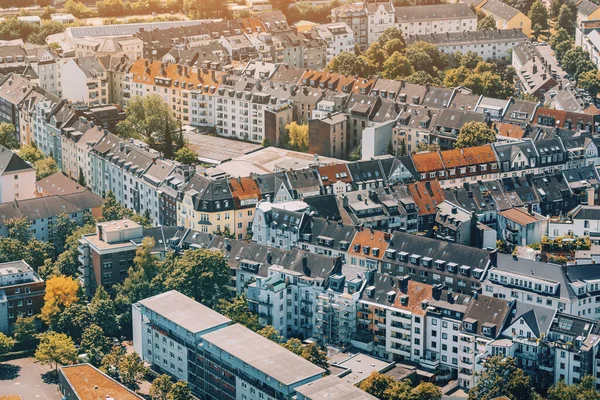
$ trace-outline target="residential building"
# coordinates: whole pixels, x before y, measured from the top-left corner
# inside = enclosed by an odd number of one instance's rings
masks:
[[[541,242],[542,236],[546,235],[548,227],[548,218],[534,212],[530,213],[523,209],[517,208],[512,208],[498,213],[498,219],[497,226],[498,238],[505,241],[510,248],[517,246],[526,246],[530,244]]]
[[[435,45],[442,53],[451,54],[457,51],[464,54],[468,52],[474,52],[481,56],[484,60],[490,59],[505,58],[510,54],[512,49],[527,40],[527,36],[519,29],[507,29],[476,31],[450,32],[431,34],[411,35],[406,40],[408,44],[420,41],[426,42]]]
[[[29,95],[34,86],[30,81],[25,78],[13,73],[11,73],[3,77],[5,78],[0,81],[0,122],[2,122],[14,125],[16,130],[16,137],[20,142],[20,125],[19,110],[22,103]]]
[[[308,207],[306,203],[299,201],[293,201],[285,203],[273,203],[266,201],[260,201],[256,208],[252,227],[253,239],[256,243],[289,250],[294,247],[298,247],[298,244],[303,225],[307,223],[308,217],[304,210]]]
[[[354,40],[360,51],[365,51],[370,43],[368,41],[368,18],[367,11],[365,7],[365,3],[359,2],[342,5],[331,10],[331,14],[332,22],[337,23],[344,23],[353,31]]]
[[[89,400],[101,393],[103,398],[112,398],[126,400],[138,400],[143,398],[123,385],[90,364],[74,364],[76,365],[61,366],[58,371],[58,386],[64,398],[68,400]]]
[[[39,314],[44,304],[45,286],[44,282],[33,269],[24,260],[19,261],[0,263],[0,332],[9,335],[11,332],[11,327],[19,317],[26,317]]]
[[[576,25],[580,26],[582,22],[587,21],[592,21],[600,19],[600,7],[596,4],[591,1],[587,0],[578,0],[575,4],[577,12]]]
[[[367,42],[369,46],[373,43],[376,42],[386,29],[395,27],[395,11],[393,2],[388,2],[365,3],[365,8],[368,18],[367,22],[368,28]]]
[[[55,22],[58,22],[64,24],[71,24],[75,22],[75,18],[72,14],[60,13],[55,13],[50,15],[51,20]]]
[[[330,375],[297,388],[296,391],[298,400],[316,400],[326,398],[334,400],[340,400],[350,398],[354,400],[375,400],[375,397],[363,391],[355,386],[336,376]]]
[[[318,154],[323,156],[341,159],[345,158],[347,149],[345,148],[346,138],[345,138],[347,118],[344,113],[337,112],[329,115],[321,119],[313,119],[309,121],[309,153]]]
[[[235,207],[234,227],[231,229],[231,233],[235,235],[238,239],[242,239],[252,237],[252,228],[255,210],[257,205],[261,199],[261,192],[257,182],[252,177],[237,177],[229,180],[229,185],[231,189],[231,193]]]
[[[562,218],[551,218],[548,222],[548,229],[547,236],[552,239],[563,236],[588,237],[594,239],[600,235],[600,207],[593,205],[584,205],[580,204],[571,210]]]
[[[35,183],[36,173],[34,168],[22,159],[15,153],[8,149],[0,145],[0,203],[12,202],[14,200],[23,200],[35,197]]]
[[[444,4],[395,7],[396,19],[396,27],[401,30],[406,39],[412,35],[435,34],[452,32],[477,31],[477,17],[467,4],[461,3],[455,4]]]
[[[82,102],[89,105],[106,104],[108,103],[109,90],[106,69],[95,55],[76,59],[70,59],[61,67],[61,80],[62,94],[64,98],[72,102]]]
[[[323,24],[313,27],[313,31],[320,39],[326,43],[327,48],[325,62],[327,64],[335,57],[343,52],[353,52],[354,48],[357,43],[351,27],[343,22],[336,22],[329,24]],[[366,37],[365,39],[365,46],[366,44]]]
[[[42,196],[59,195],[70,194],[79,192],[83,192],[87,189],[77,182],[69,178],[60,171],[41,179],[36,182],[36,196]]]
[[[92,57],[92,56],[101,57],[109,56],[112,57],[126,57],[131,60],[136,60],[142,58],[144,54],[144,42],[140,38],[133,36],[125,37],[96,37],[74,38],[73,43],[75,54],[75,58]]]
[[[498,29],[517,29],[522,31],[525,35],[530,36],[532,27],[531,25],[531,21],[527,16],[517,9],[509,5],[498,0],[484,0],[476,5],[477,9],[482,11],[487,15],[491,15],[496,22]]]

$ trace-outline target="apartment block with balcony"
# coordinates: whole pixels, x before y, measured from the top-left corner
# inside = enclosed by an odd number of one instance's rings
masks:
[[[497,228],[498,238],[505,241],[511,249],[517,246],[525,246],[529,244],[540,242],[543,236],[547,234],[548,224],[548,217],[545,217],[535,212],[528,212],[524,209],[520,208],[511,208],[498,213]]]
[[[370,43],[368,40],[369,39],[368,30],[368,19],[367,10],[364,2],[357,2],[342,5],[331,10],[331,18],[334,23],[344,23],[351,28],[354,38],[356,44],[361,51],[365,51]]]
[[[45,287],[45,283],[32,268],[24,260],[19,261],[0,263],[0,332],[7,335],[11,333],[11,327],[19,317],[26,317],[39,314],[44,303]]]
[[[63,97],[70,101],[75,103],[80,102],[90,105],[108,104],[109,88],[106,69],[96,56],[88,56],[69,60],[61,67],[61,84]]]
[[[356,41],[352,29],[346,23],[340,22],[319,25],[313,28],[315,33],[319,38],[321,40],[325,42],[327,46],[326,57],[326,63],[328,63],[335,57],[341,53],[346,52],[353,52]],[[365,39],[365,46],[366,44],[366,37]]]

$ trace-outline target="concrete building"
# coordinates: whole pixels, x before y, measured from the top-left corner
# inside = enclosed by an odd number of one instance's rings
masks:
[[[401,30],[406,39],[412,35],[434,34],[454,32],[475,31],[477,28],[477,17],[467,4],[461,3],[455,4],[444,4],[395,7],[396,15],[396,27]]]
[[[7,148],[0,146],[0,203],[12,202],[14,200],[23,200],[35,197],[35,180],[36,172],[33,168],[16,154]]]
[[[542,236],[546,235],[548,227],[548,218],[534,212],[529,214],[525,209],[516,208],[512,208],[498,213],[498,221],[497,226],[498,238],[505,241],[510,248],[517,246],[525,246],[529,244],[541,242]]]
[[[122,400],[141,400],[143,398],[90,364],[75,364],[77,365],[61,366],[59,369],[58,379],[59,381],[58,386],[65,400],[88,400],[102,393],[101,397],[107,399],[112,398]]]
[[[353,52],[356,42],[354,35],[350,26],[343,22],[337,22],[335,23],[319,25],[313,28],[314,31],[319,38],[325,42],[327,46],[326,59],[327,64],[336,56],[343,52]]]
[[[395,27],[395,11],[393,2],[388,2],[365,3],[365,8],[368,18],[368,43],[369,47],[372,43],[376,42],[386,29]]]
[[[491,15],[496,22],[498,29],[518,29],[530,37],[532,28],[531,21],[527,16],[517,9],[509,5],[498,0],[484,0],[475,5],[476,9],[483,11],[487,15]]]
[[[368,38],[368,15],[365,7],[365,3],[359,2],[342,5],[331,10],[331,18],[334,23],[344,23],[352,30],[355,42],[360,51],[365,51],[369,45]]]
[[[82,102],[89,105],[104,104],[108,103],[109,90],[106,70],[95,55],[76,59],[70,59],[61,67],[61,80],[62,94],[64,98],[72,102]]]
[[[347,150],[345,146],[346,142],[345,138],[347,118],[344,113],[338,112],[321,119],[313,119],[309,121],[309,147],[308,152],[314,154],[341,159],[345,158]]]
[[[0,264],[0,332],[9,335],[11,326],[20,317],[27,317],[39,314],[44,304],[45,286],[44,282],[33,269],[24,260],[9,262]]]

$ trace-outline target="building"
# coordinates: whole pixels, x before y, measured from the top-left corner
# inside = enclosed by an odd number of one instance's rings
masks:
[[[332,22],[337,23],[344,23],[352,30],[355,42],[360,51],[365,51],[369,45],[368,38],[368,18],[365,3],[359,2],[354,3],[344,4],[331,10],[331,14]]]
[[[72,14],[60,13],[55,13],[50,15],[52,21],[57,22],[64,24],[70,24],[75,22],[75,18]]]
[[[391,28],[395,26],[395,11],[393,2],[378,2],[373,3],[369,2],[365,4],[365,9],[368,16],[368,43],[369,47],[372,43],[376,42],[386,29]]]
[[[520,29],[525,35],[530,36],[532,27],[531,25],[531,21],[527,16],[517,9],[499,0],[484,0],[476,6],[477,9],[482,11],[487,15],[491,15],[496,22],[498,29]]]
[[[512,208],[498,213],[497,231],[499,239],[505,241],[510,248],[517,246],[526,246],[530,244],[541,242],[543,236],[546,235],[548,227],[548,218],[534,212],[529,214],[525,209],[517,208]]]
[[[92,57],[92,56],[101,57],[126,57],[131,60],[136,60],[143,57],[144,53],[144,43],[140,38],[130,36],[128,37],[93,37],[77,38],[73,39],[73,44],[75,52],[75,58]]]
[[[58,378],[59,382],[58,386],[65,400],[93,400],[99,397],[107,399],[132,400],[139,400],[143,398],[101,371],[89,364],[75,364],[77,365],[61,366],[59,370]]]
[[[4,263],[0,263],[0,332],[7,335],[11,333],[10,329],[11,325],[15,323],[18,317],[25,317],[39,314],[44,304],[45,286],[44,282],[33,269],[24,260]]]
[[[53,174],[41,179],[36,182],[36,196],[62,195],[85,191],[86,189],[77,182],[67,177],[61,172],[57,172]]]
[[[17,139],[20,141],[20,122],[19,113],[21,104],[29,95],[34,86],[34,84],[25,78],[14,73],[10,73],[3,78],[0,82],[0,122],[4,122],[15,126]]]
[[[343,159],[346,155],[346,138],[345,138],[347,118],[344,113],[338,112],[321,119],[314,119],[309,121],[309,146],[308,153],[317,154],[328,157]]]
[[[16,154],[10,150],[0,145],[0,203],[12,202],[14,200],[23,200],[35,197],[35,182],[36,172],[33,168]]]
[[[80,58],[68,60],[61,68],[61,80],[62,94],[64,98],[72,102],[82,102],[89,105],[107,104],[109,92],[107,73],[105,68],[96,56],[89,56]]]
[[[325,61],[327,65],[336,56],[343,52],[353,52],[356,42],[354,35],[350,26],[342,22],[335,22],[337,23],[323,24],[313,27],[313,30],[320,39],[326,43],[327,48]]]
[[[376,398],[353,385],[334,375],[328,376],[296,388],[297,398],[299,400],[319,400],[323,399],[338,400],[375,400]]]
[[[587,21],[594,21],[600,19],[600,7],[596,4],[591,1],[587,0],[578,0],[575,4],[577,12],[576,26],[580,26],[582,22]]]
[[[477,17],[467,4],[461,3],[454,4],[444,4],[395,7],[396,21],[396,27],[402,31],[405,38],[415,35],[420,35],[435,34],[451,32],[477,31]]]
[[[489,59],[504,58],[510,54],[512,49],[528,39],[521,29],[513,29],[507,29],[476,31],[450,32],[431,34],[425,34],[410,36],[406,39],[407,45],[420,41],[426,42],[435,45],[442,53],[451,54],[457,51],[464,54],[468,52],[475,52],[485,60]]]
[[[600,207],[593,205],[582,205],[580,204],[566,214],[564,218],[551,218],[548,222],[548,229],[547,236],[552,239],[558,237],[564,236],[585,237],[589,237],[594,241],[600,234]]]

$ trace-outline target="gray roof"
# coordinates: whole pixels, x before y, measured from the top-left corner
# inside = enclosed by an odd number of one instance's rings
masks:
[[[172,21],[164,22],[142,23],[138,23],[114,25],[90,26],[74,27],[66,28],[66,33],[68,37],[76,38],[91,37],[118,36],[123,36],[134,35],[143,30],[148,31],[163,30],[185,26],[199,25],[203,22],[199,20],[190,20],[188,21]]]
[[[103,205],[103,200],[89,191],[74,193],[66,195],[53,195],[9,202],[0,204],[0,224],[11,218],[26,217],[30,220],[52,217],[56,217],[62,213],[76,213]]]
[[[470,111],[464,111],[457,109],[444,109],[440,111],[440,112],[438,117],[436,121],[436,126],[448,129],[455,129],[460,130],[465,123],[474,121],[484,123],[486,122],[486,115]]]
[[[522,317],[537,338],[540,338],[542,334],[546,335],[552,323],[553,318],[556,312],[557,311],[546,307],[541,307],[534,304],[530,304],[517,301],[507,321],[506,326],[510,325]]]
[[[600,220],[600,206],[580,205],[569,213],[570,217],[574,219],[593,220]]]
[[[491,14],[504,20],[508,21],[518,14],[519,10],[509,5],[498,0],[488,0],[482,7],[483,11],[488,14]]]
[[[473,319],[477,321],[477,333],[483,336],[483,326],[495,327],[495,334],[492,336],[497,337],[501,332],[501,330],[511,310],[510,304],[508,300],[481,295],[473,297],[465,314],[465,319]]]
[[[345,381],[334,375],[330,375],[296,388],[296,392],[301,394],[306,398],[310,400],[375,400],[377,398],[363,391],[357,387]]]
[[[33,168],[16,154],[10,150],[0,145],[0,175],[3,175],[7,173],[12,173],[29,170],[33,170]]]
[[[448,45],[473,44],[481,43],[485,44],[490,43],[502,42],[523,41],[528,38],[520,29],[505,29],[503,30],[494,30],[472,31],[437,33],[417,35],[411,35],[406,39],[407,45],[416,42],[421,41],[433,44],[437,46]]]
[[[235,324],[207,334],[203,336],[203,340],[221,349],[260,371],[268,376],[285,385],[291,385],[322,374],[326,371],[286,349],[282,346],[262,336],[239,324]]]
[[[455,4],[442,4],[430,5],[408,6],[395,7],[396,19],[398,22],[432,20],[438,20],[462,18],[476,18],[475,14],[467,4],[461,3]]]
[[[176,324],[193,333],[203,332],[231,322],[230,319],[184,295],[177,291],[173,290],[139,301],[140,304]]]
[[[576,7],[577,7],[577,12],[583,15],[588,16],[598,9],[600,7],[599,6],[591,1],[587,0],[583,0],[579,1]]]

